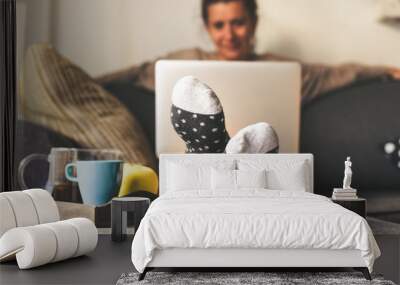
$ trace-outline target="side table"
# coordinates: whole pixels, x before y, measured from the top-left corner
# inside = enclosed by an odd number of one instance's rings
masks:
[[[345,208],[358,214],[364,218],[366,218],[366,199],[362,198],[359,198],[355,199],[331,199],[333,202],[338,204]]]
[[[123,197],[121,198],[113,198],[111,204],[111,221],[112,241],[122,241],[126,239],[127,217],[127,212],[134,212],[134,227],[136,232],[139,226],[141,220],[144,216],[150,204],[150,199],[141,197]]]

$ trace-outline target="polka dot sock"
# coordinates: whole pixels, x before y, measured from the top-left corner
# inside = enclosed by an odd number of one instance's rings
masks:
[[[188,153],[221,153],[225,151],[225,147],[230,138],[225,127],[225,120],[222,107],[218,98],[211,88],[192,76],[186,76],[179,80],[174,87],[172,98],[171,117],[171,122],[176,132],[185,142]]]

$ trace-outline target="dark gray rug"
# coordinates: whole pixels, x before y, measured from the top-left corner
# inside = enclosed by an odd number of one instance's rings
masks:
[[[241,284],[254,284],[281,285],[314,284],[343,285],[341,284],[396,285],[393,282],[384,280],[382,276],[373,275],[373,281],[366,280],[361,273],[357,272],[276,272],[187,272],[148,272],[144,280],[138,281],[138,273],[132,273],[122,274],[116,285],[128,285],[141,284],[139,285],[152,284],[162,285],[165,284],[177,285],[192,284],[211,284],[215,285],[220,284],[224,285]]]

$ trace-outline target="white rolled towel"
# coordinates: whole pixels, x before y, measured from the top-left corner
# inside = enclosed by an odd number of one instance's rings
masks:
[[[250,125],[238,131],[229,141],[225,149],[227,154],[246,153],[264,153],[279,152],[279,140],[277,135],[275,131],[272,126],[264,122],[254,124]]]
[[[51,223],[25,227],[20,227],[9,230],[0,238],[0,261],[10,260],[16,257],[18,265],[20,269],[27,269],[54,262],[86,254],[95,249],[98,239],[98,232],[93,222],[85,218],[76,218],[72,219]]]

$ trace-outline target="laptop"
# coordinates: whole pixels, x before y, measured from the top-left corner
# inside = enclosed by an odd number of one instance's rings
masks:
[[[280,153],[297,153],[299,149],[299,139],[301,96],[301,69],[299,63],[287,62],[253,62],[237,61],[233,62],[221,61],[161,60],[156,63],[156,72],[155,76],[156,84],[156,151],[158,155],[164,153],[183,153],[186,149],[184,142],[176,133],[171,123],[170,116],[172,91],[175,84],[182,77],[192,75],[206,84],[215,91],[222,105],[225,116],[225,125],[230,137],[234,136],[239,130],[251,124],[266,122],[273,126],[279,136]]]

